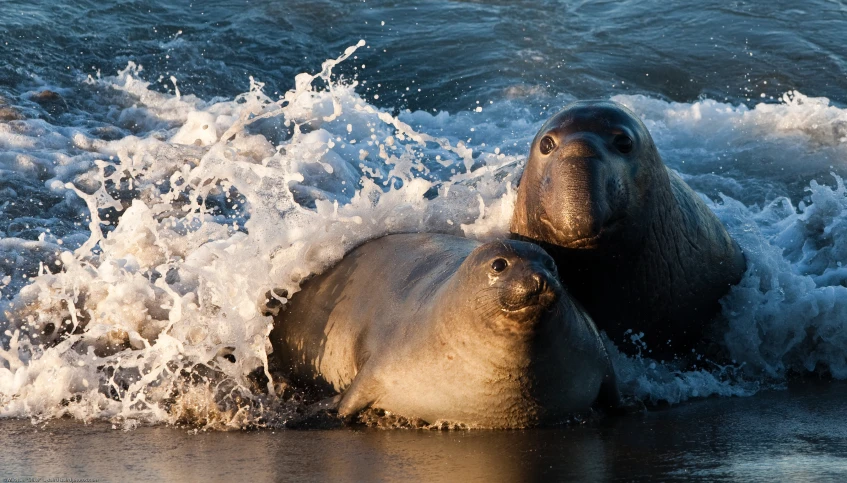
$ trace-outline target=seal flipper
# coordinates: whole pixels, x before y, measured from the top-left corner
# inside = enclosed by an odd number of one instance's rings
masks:
[[[618,388],[616,376],[614,372],[610,367],[608,372],[605,376],[598,393],[597,399],[595,400],[594,407],[607,411],[616,412],[622,408],[624,404]]]
[[[322,400],[308,406],[302,416],[292,419],[285,426],[292,429],[331,429],[339,426],[343,423],[351,423],[356,415],[373,403],[373,398],[364,397],[371,392],[361,391],[361,387],[373,388],[374,384],[357,384],[361,379],[357,377],[349,387],[340,394]]]
[[[322,400],[308,406],[302,416],[293,419],[286,423],[286,427],[292,429],[332,429],[338,427],[343,423],[352,423],[357,414],[371,405],[376,399],[371,396],[378,385],[371,379],[361,378],[361,373],[346,390],[339,394]],[[366,382],[360,382],[364,379]]]
[[[340,394],[337,408],[338,414],[341,418],[348,420],[361,411],[372,405],[377,399],[376,395],[377,393],[378,384],[374,379],[363,374],[359,373],[352,383],[344,392]]]
[[[610,413],[628,413],[627,409],[618,387],[617,378],[613,364],[604,343],[600,343],[600,349],[605,356],[606,364],[606,372],[602,381],[597,398],[592,406]],[[598,333],[598,340],[600,338]]]
[[[341,394],[336,396],[322,400],[307,407],[302,415],[294,418],[285,423],[285,427],[291,429],[333,429],[341,427],[343,423],[334,413],[341,398]]]
[[[619,415],[633,414],[646,411],[646,407],[643,401],[634,397],[630,396],[625,397],[620,394],[617,383],[616,377],[614,372],[610,366],[610,371],[605,377],[593,407],[597,408],[610,414]]]

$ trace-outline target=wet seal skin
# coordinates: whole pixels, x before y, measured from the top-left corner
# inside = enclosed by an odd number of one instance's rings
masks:
[[[742,278],[747,264],[738,244],[731,239],[724,226],[700,198],[678,175],[666,168],[645,125],[626,107],[611,101],[580,101],[569,105],[546,122],[535,137],[520,185],[510,230],[514,238],[539,243],[555,259],[563,285],[582,304],[598,325],[627,353],[639,349],[627,339],[642,332],[650,357],[667,358],[688,353],[702,344],[711,320],[719,312],[719,299]]]
[[[615,406],[620,403],[611,363],[593,322],[559,285],[554,262],[538,245],[512,240],[483,243],[453,236],[433,234],[397,234],[375,239],[356,248],[334,267],[308,281],[275,316],[270,337],[273,349],[270,359],[276,373],[295,386],[309,388],[317,398],[326,398],[319,406],[334,409],[343,418],[351,419],[365,409],[373,409],[425,423],[481,428],[519,428],[565,421],[573,414],[591,409],[591,405]]]

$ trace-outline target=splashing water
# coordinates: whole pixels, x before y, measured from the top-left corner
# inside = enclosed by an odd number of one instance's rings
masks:
[[[0,371],[0,416],[107,418],[130,427],[139,423],[185,423],[213,428],[235,428],[284,420],[292,405],[259,393],[247,376],[255,367],[266,367],[272,319],[262,313],[268,291],[294,297],[302,280],[329,267],[359,243],[388,233],[418,231],[449,233],[484,240],[506,236],[527,144],[543,121],[515,99],[456,114],[405,111],[396,116],[372,106],[356,93],[357,81],[333,77],[333,68],[365,43],[361,42],[324,64],[318,75],[298,74],[294,89],[273,100],[253,78],[248,92],[231,99],[202,100],[190,94],[155,92],[134,63],[113,77],[89,77],[83,84],[107,103],[102,122],[62,128],[34,118],[0,124],[0,164],[11,180],[0,186],[4,237],[1,242],[4,337]],[[746,252],[749,267],[743,281],[722,300],[723,345],[735,364],[684,370],[643,357],[626,357],[609,343],[623,391],[642,400],[677,402],[696,397],[753,394],[761,384],[782,381],[789,373],[826,372],[839,379],[847,378],[847,271],[842,265],[847,247],[847,192],[840,177],[847,154],[847,111],[793,92],[779,104],[761,104],[752,109],[707,100],[691,104],[669,103],[641,96],[615,97],[642,116],[668,164],[700,191],[721,201],[708,201]],[[835,188],[813,179],[798,190],[788,180],[800,170],[807,180],[834,172]],[[713,145],[727,146],[717,156]]]

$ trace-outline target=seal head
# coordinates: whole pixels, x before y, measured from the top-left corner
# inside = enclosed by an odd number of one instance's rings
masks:
[[[569,248],[594,248],[626,238],[629,244],[642,238],[644,225],[637,222],[646,209],[650,196],[649,190],[657,177],[668,179],[662,161],[658,158],[653,140],[643,123],[624,107],[611,101],[599,102],[584,101],[572,104],[547,121],[536,136],[532,144],[528,165],[522,177],[516,212],[512,224],[513,232],[538,240]]]
[[[462,275],[466,291],[473,287],[478,287],[475,301],[480,319],[487,322],[503,320],[500,325],[508,325],[516,331],[532,330],[544,311],[549,310],[563,296],[563,290],[559,282],[555,263],[551,257],[538,246],[526,243],[516,243],[512,241],[499,241],[483,245],[474,250],[462,265]]]

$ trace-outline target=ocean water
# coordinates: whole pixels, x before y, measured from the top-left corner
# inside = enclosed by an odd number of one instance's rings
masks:
[[[90,1],[58,2],[5,0],[0,7],[0,415],[7,418],[105,420],[123,429],[149,424],[182,424],[211,430],[280,426],[297,410],[295,403],[260,394],[246,375],[266,363],[272,320],[261,312],[267,291],[282,288],[295,296],[302,279],[329,267],[361,241],[397,231],[433,231],[487,240],[505,236],[529,142],[547,117],[574,99],[611,98],[629,107],[645,121],[665,161],[704,197],[743,248],[750,266],[742,281],[725,296],[715,330],[731,362],[702,360],[694,369],[651,359],[648,351],[630,358],[609,343],[623,393],[654,408],[709,397],[751,396],[796,378],[847,379],[847,134],[847,7],[838,2],[487,2],[228,2]]]

